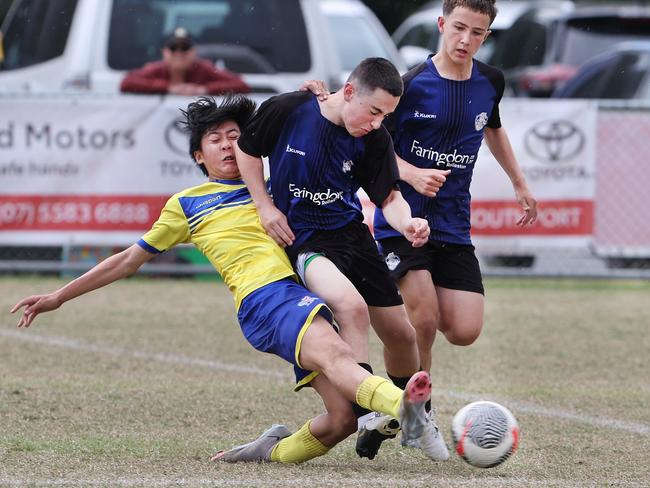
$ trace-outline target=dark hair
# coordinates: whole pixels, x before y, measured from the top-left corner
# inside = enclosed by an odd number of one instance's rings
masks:
[[[194,43],[186,28],[181,27],[177,27],[164,43],[164,47],[173,50],[181,49],[182,50],[187,50],[193,47]]]
[[[398,71],[392,63],[384,58],[375,57],[373,58],[366,58],[357,65],[348,78],[347,82],[351,82],[355,81],[359,84],[358,89],[362,91],[367,91],[372,92],[379,87],[395,97],[400,97],[403,92],[403,83],[400,75]]]
[[[180,109],[185,119],[180,122],[183,130],[189,134],[189,154],[196,163],[194,152],[201,149],[201,141],[204,135],[211,129],[227,121],[231,120],[237,123],[242,132],[255,112],[256,103],[245,96],[229,94],[222,101],[218,106],[213,97],[202,97],[188,105],[187,110]],[[199,164],[199,167],[206,176],[209,176],[204,164]]]
[[[475,12],[478,12],[489,16],[491,25],[497,14],[497,9],[495,4],[495,0],[443,0],[443,15],[446,16],[452,13],[453,10],[458,7],[464,7]]]

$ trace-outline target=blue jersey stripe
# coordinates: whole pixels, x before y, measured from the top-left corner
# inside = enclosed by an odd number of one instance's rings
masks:
[[[146,251],[152,254],[160,254],[164,251],[161,251],[148,244],[147,242],[142,239],[139,239],[136,243]]]
[[[227,204],[234,202],[240,202],[251,198],[247,188],[246,187],[230,192],[220,192],[212,193],[200,196],[184,196],[179,198],[179,202],[188,220],[191,221],[195,216],[200,215],[207,209],[220,205]]]
[[[252,203],[252,198],[249,197],[247,200],[239,201],[226,204],[222,204],[216,205],[204,212],[194,218],[193,218],[192,222],[188,221],[189,228],[190,232],[194,231],[196,227],[202,223],[207,217],[217,211],[225,208],[229,208],[246,205],[247,204]]]

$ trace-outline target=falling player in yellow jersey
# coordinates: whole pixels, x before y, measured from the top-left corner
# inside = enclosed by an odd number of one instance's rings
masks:
[[[424,405],[430,396],[431,385],[428,373],[420,372],[413,376],[403,392],[387,380],[374,375],[355,362],[352,350],[340,337],[332,324],[331,312],[321,299],[297,283],[294,272],[283,249],[264,231],[249,193],[241,180],[234,154],[234,144],[255,110],[255,103],[242,96],[228,98],[218,106],[212,98],[204,97],[190,104],[184,113],[186,126],[190,136],[190,155],[209,179],[207,183],[178,192],[170,198],[152,228],[135,244],[103,261],[84,274],[53,293],[26,297],[13,307],[12,313],[24,307],[17,327],[29,327],[40,313],[57,309],[67,301],[135,273],[146,261],[180,243],[193,243],[210,261],[233,293],[240,326],[247,340],[260,351],[276,354],[294,365],[298,389],[309,383],[322,398],[326,412],[309,421],[292,435],[284,425],[274,425],[255,441],[215,455],[210,459],[228,461],[273,461],[285,463],[303,462],[326,453],[336,444],[355,432],[357,427],[354,405],[400,418],[402,430],[407,439],[420,439],[427,423]]]

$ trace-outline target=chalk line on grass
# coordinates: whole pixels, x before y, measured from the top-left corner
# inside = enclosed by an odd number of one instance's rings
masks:
[[[172,354],[147,352],[130,350],[119,347],[97,345],[63,337],[49,336],[34,334],[30,331],[12,330],[0,330],[0,337],[25,341],[51,347],[56,347],[86,352],[90,352],[130,358],[153,360],[165,363],[204,367],[217,370],[239,373],[246,373],[290,379],[290,374],[276,370],[272,370],[246,365],[204,359]],[[646,436],[650,436],[650,426],[642,423],[626,421],[614,418],[581,414],[561,409],[556,409],[509,399],[493,398],[472,394],[464,394],[447,390],[434,390],[434,394],[470,401],[482,399],[490,399],[507,405],[514,410],[540,416],[618,430]]]

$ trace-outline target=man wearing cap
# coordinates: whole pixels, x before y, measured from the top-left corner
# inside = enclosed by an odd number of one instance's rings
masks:
[[[191,96],[210,94],[217,95],[229,92],[240,93],[247,93],[251,91],[249,86],[235,74],[226,70],[219,70],[210,61],[198,58],[194,44],[187,30],[183,28],[177,28],[167,40],[162,49],[162,60],[145,64],[142,68],[129,72],[122,81],[120,89],[124,92],[147,94],[169,94]]]

